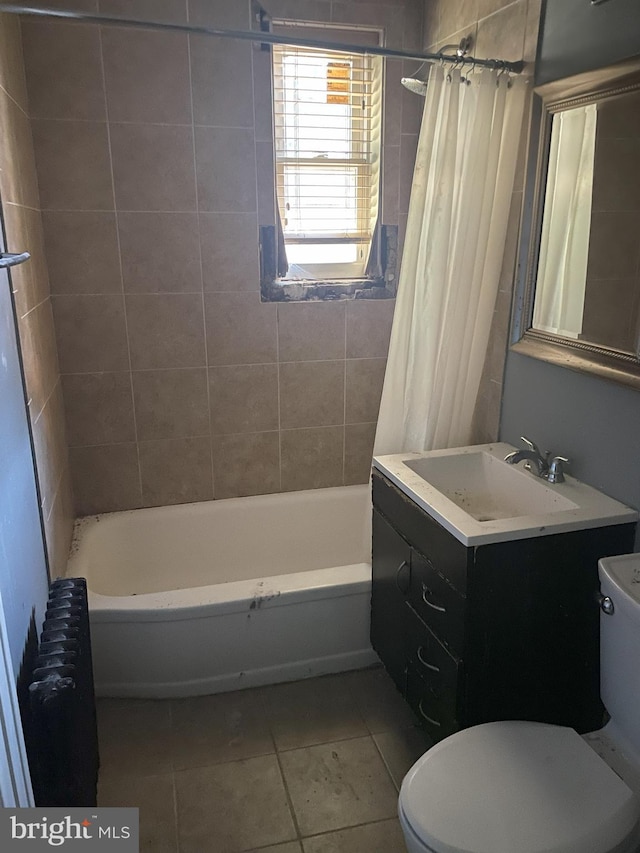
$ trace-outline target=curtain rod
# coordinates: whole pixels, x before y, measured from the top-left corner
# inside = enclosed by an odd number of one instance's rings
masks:
[[[50,18],[58,18],[89,23],[180,32],[190,34],[220,37],[269,44],[280,44],[303,47],[316,48],[333,51],[414,60],[424,62],[445,62],[454,63],[460,66],[469,65],[499,69],[518,74],[523,70],[524,62],[513,62],[497,59],[477,59],[467,56],[414,52],[371,46],[356,45],[274,34],[269,32],[229,30],[197,26],[190,24],[155,22],[116,16],[106,16],[94,13],[44,8],[36,8],[25,5],[0,3],[0,12]]]

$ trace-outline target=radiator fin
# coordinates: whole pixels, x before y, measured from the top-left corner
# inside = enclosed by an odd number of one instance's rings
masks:
[[[29,716],[27,749],[36,806],[54,807],[95,806],[97,801],[97,784],[99,763],[96,712],[86,580],[80,578],[58,580],[52,583],[31,683],[29,687]]]

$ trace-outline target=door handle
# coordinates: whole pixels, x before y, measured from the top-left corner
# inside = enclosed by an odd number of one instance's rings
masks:
[[[8,253],[4,252],[0,254],[0,269],[16,266],[30,259],[30,252],[16,253]]]

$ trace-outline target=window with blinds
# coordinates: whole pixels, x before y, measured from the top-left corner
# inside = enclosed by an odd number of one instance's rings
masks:
[[[364,276],[378,213],[381,109],[381,62],[378,58],[314,49],[277,45],[273,47],[276,190],[289,267],[288,278],[344,278]]]

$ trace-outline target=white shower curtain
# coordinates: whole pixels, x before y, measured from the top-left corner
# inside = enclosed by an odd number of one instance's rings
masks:
[[[527,82],[488,70],[470,76],[470,83],[464,85],[459,71],[448,72],[440,66],[434,66],[430,73],[417,154],[392,332],[375,444],[376,455],[465,445],[470,442],[472,417],[487,347],[502,263]]]
[[[554,114],[549,155],[549,168],[544,208],[533,320],[533,328],[577,339],[582,331],[583,314],[591,221],[597,114],[596,103]]]

